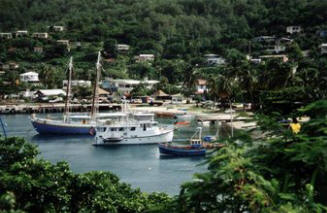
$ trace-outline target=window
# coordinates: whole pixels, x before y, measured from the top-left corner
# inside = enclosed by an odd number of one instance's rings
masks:
[[[125,128],[121,127],[120,126],[119,131],[124,131],[124,129]]]
[[[132,128],[129,130],[134,131],[136,130],[136,127],[130,127]]]
[[[112,128],[109,130],[113,131],[117,131],[117,128]]]

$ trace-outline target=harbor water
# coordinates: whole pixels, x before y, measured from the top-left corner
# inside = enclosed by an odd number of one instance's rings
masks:
[[[77,173],[83,173],[96,170],[109,171],[117,175],[123,181],[130,184],[135,188],[139,188],[143,191],[148,192],[164,192],[173,195],[178,194],[181,186],[184,182],[191,181],[194,173],[206,172],[206,165],[200,165],[205,159],[204,157],[190,158],[181,158],[160,156],[157,145],[127,145],[100,147],[92,146],[93,137],[87,136],[48,136],[38,135],[31,124],[29,118],[30,115],[24,114],[11,114],[1,116],[6,125],[7,132],[9,136],[16,136],[23,137],[27,140],[37,145],[41,153],[41,157],[54,163],[60,161],[64,161],[68,162],[72,170]],[[179,141],[183,139],[191,137],[194,132],[197,124],[190,125],[192,126],[180,128],[175,131],[174,140]],[[216,130],[215,128],[204,127],[204,134],[215,134]],[[160,123],[172,124],[174,119],[160,119]],[[62,114],[50,114],[51,117],[58,117]]]

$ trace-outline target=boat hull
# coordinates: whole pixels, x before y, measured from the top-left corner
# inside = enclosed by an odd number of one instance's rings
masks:
[[[203,156],[206,154],[206,150],[204,149],[195,149],[183,147],[182,146],[180,147],[172,146],[164,144],[159,144],[159,148],[160,154],[170,155],[177,156],[187,157],[188,156]]]
[[[43,121],[31,120],[32,124],[35,130],[40,134],[50,134],[71,135],[90,135],[90,136],[95,134],[95,130],[91,124],[84,124],[84,125],[73,123],[67,124],[66,122],[65,124],[46,122],[48,121]]]
[[[110,142],[110,138],[108,138],[104,139],[100,137],[96,137],[95,139],[95,143],[93,145],[97,146],[110,145],[124,145],[143,144],[154,144],[171,142],[173,139],[174,131],[173,129],[171,130],[167,130],[167,131],[160,134],[150,136],[140,137],[134,137],[124,138],[121,140],[120,141],[114,140]]]

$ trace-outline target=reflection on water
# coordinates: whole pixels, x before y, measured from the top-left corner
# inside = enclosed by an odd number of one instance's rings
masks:
[[[42,157],[54,163],[63,160],[68,162],[74,172],[82,173],[97,170],[110,171],[119,176],[121,180],[130,184],[134,187],[138,187],[144,191],[151,192],[155,191],[173,194],[179,193],[179,188],[181,184],[192,179],[192,174],[206,171],[206,165],[198,165],[206,161],[206,157],[196,157],[186,158],[163,156],[160,155],[157,145],[108,146],[104,147],[98,147],[92,146],[93,137],[89,136],[78,136],[38,135],[34,130],[29,120],[29,115],[18,114],[16,115],[7,115],[1,116],[7,125],[8,135],[13,136],[20,136],[38,145]],[[195,121],[189,126],[182,127],[175,131],[174,139],[177,141],[185,141],[193,135],[197,125]],[[214,135],[216,132],[216,128],[203,128],[203,135]],[[160,123],[171,124],[176,121],[172,119],[157,119]],[[53,113],[51,117],[60,117],[61,113]]]

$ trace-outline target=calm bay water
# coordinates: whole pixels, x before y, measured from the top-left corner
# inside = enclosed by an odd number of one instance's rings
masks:
[[[81,173],[96,170],[110,171],[119,176],[121,180],[130,184],[135,188],[139,187],[142,191],[151,192],[165,192],[171,194],[178,194],[180,186],[184,182],[192,180],[193,174],[197,172],[206,172],[206,165],[198,165],[206,159],[202,157],[198,158],[178,158],[164,157],[160,156],[157,145],[127,145],[104,147],[98,147],[92,146],[93,138],[88,136],[46,136],[38,135],[29,121],[29,115],[21,114],[15,115],[1,115],[2,119],[7,125],[8,136],[20,136],[38,145],[42,157],[54,163],[60,161],[67,161],[74,172]],[[193,134],[196,126],[178,129],[175,133],[174,139],[188,138]],[[204,134],[215,134],[215,129],[204,128]],[[158,120],[164,123],[173,123],[173,120],[165,119]],[[57,117],[61,114],[51,114],[52,117]]]

